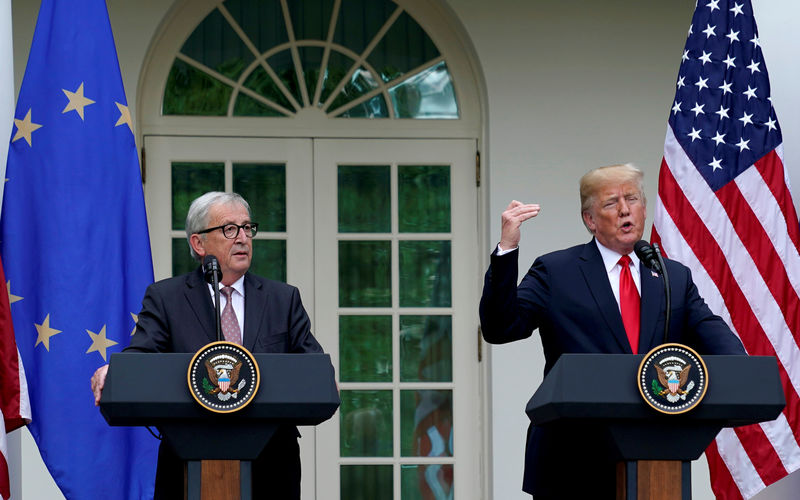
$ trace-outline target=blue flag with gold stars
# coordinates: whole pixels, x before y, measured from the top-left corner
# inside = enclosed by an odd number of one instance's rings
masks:
[[[152,498],[158,442],[145,429],[109,427],[95,405],[88,381],[95,370],[129,342],[145,288],[153,281],[152,265],[138,157],[105,0],[43,0],[17,105],[10,144],[0,224],[3,260],[18,346],[25,367],[33,418],[29,427],[47,467],[67,500]]]

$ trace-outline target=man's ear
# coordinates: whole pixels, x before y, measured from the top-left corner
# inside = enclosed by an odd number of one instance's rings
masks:
[[[596,225],[591,214],[588,210],[582,212],[582,216],[584,221],[584,223],[593,235],[594,234],[596,227]]]
[[[190,236],[190,244],[192,248],[201,258],[205,256],[206,253],[204,247],[204,242],[205,244],[204,238],[200,235],[195,233]]]

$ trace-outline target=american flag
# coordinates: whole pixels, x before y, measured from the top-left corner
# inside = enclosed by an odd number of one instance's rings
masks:
[[[750,1],[698,0],[677,77],[675,97],[669,119],[660,174],[652,240],[660,242],[666,254],[690,266],[699,289],[712,309],[726,320],[750,354],[776,356],[787,403],[784,412],[775,421],[734,429],[724,429],[707,451],[713,491],[719,499],[749,498],[800,467],[800,253],[800,229],[783,163],[782,137],[771,98],[767,72]]]

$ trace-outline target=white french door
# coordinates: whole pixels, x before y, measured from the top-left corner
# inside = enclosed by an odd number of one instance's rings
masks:
[[[247,198],[260,225],[254,246],[253,271],[299,286],[316,337],[333,359],[343,405],[331,420],[315,428],[302,428],[303,499],[472,499],[481,492],[480,447],[482,435],[476,338],[479,260],[477,252],[477,191],[474,180],[475,140],[284,139],[150,136],[144,138],[147,158],[145,191],[156,280],[190,268],[183,224],[188,201],[207,190],[235,190]]]

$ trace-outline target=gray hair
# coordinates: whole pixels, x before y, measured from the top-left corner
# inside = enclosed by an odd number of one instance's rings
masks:
[[[206,229],[209,221],[209,213],[212,206],[220,204],[226,205],[235,204],[243,206],[252,217],[251,209],[247,201],[240,195],[236,193],[218,192],[207,192],[194,200],[189,207],[185,225],[186,235],[189,246],[191,256],[197,261],[202,261],[200,257],[191,246],[191,235]],[[205,233],[200,237],[205,238]]]
[[[581,207],[581,218],[588,231],[590,231],[583,217],[585,212],[589,211],[594,202],[598,189],[602,186],[611,182],[619,184],[636,183],[644,205],[646,206],[646,200],[644,192],[643,178],[644,176],[643,172],[632,164],[628,163],[599,167],[588,172],[581,177],[579,184]]]

